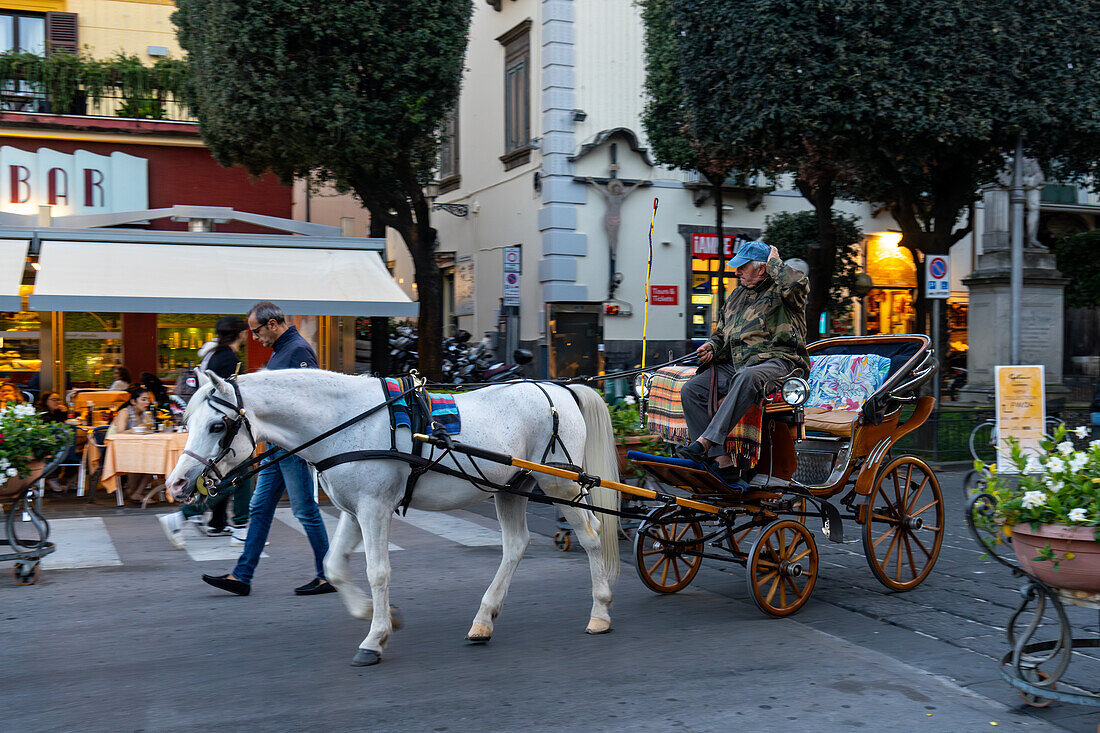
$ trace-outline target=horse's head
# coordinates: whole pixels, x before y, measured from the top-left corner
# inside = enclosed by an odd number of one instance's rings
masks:
[[[172,497],[180,501],[190,501],[197,491],[205,495],[207,486],[219,481],[228,471],[251,457],[256,444],[236,379],[224,380],[211,371],[197,373],[200,386],[189,402],[185,415],[188,434],[186,448],[166,481],[166,486]]]

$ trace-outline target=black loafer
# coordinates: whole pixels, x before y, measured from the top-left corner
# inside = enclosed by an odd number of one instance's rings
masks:
[[[203,574],[202,580],[212,586],[240,596],[247,596],[250,592],[250,584],[245,583],[236,579],[232,578],[227,575],[215,576]]]
[[[697,441],[694,441],[687,446],[682,448],[677,451],[677,456],[684,459],[691,460],[702,463],[706,460],[707,449],[703,447],[703,445]]]
[[[293,590],[296,595],[313,595],[336,592],[337,589],[325,579],[315,578],[308,583]]]

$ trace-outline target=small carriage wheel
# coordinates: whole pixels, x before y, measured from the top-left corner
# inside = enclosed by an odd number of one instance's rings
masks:
[[[568,551],[571,547],[571,532],[567,530],[560,530],[553,536],[554,545],[558,550],[563,552]]]
[[[38,580],[39,574],[39,564],[37,561],[32,563],[27,563],[17,562],[13,567],[13,576],[16,582],[20,585],[29,585],[33,584]]]
[[[635,533],[634,550],[637,572],[643,583],[651,590],[658,593],[675,593],[687,587],[698,572],[703,558],[699,556],[684,554],[666,543],[670,539],[679,542],[686,542],[703,537],[703,532],[700,523],[682,516],[679,508],[664,506],[651,511]],[[703,548],[701,544],[693,547],[700,552]]]
[[[791,615],[800,609],[809,598],[815,585],[818,572],[818,552],[812,532],[803,524],[793,519],[780,519],[765,526],[751,548],[746,569],[746,580],[751,597],[759,609],[768,614],[779,617]]]
[[[944,534],[944,503],[938,480],[926,463],[914,456],[900,456],[881,471],[867,502],[862,535],[864,550],[869,567],[879,582],[891,590],[905,591],[916,587],[929,575],[938,557]]]

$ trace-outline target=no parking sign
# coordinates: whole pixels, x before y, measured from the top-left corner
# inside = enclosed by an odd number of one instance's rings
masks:
[[[950,276],[949,257],[942,255],[930,255],[925,258],[926,271],[925,284],[925,297],[931,299],[947,299],[950,294]]]

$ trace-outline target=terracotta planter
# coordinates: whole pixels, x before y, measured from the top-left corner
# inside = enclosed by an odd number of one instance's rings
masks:
[[[9,478],[3,486],[0,486],[0,496],[8,497],[17,495],[38,480],[45,465],[43,461],[36,461],[29,464],[28,469],[29,473],[29,477],[17,476]]]
[[[626,476],[632,470],[626,458],[626,453],[631,450],[639,450],[643,442],[648,439],[646,436],[621,436],[616,439],[616,448],[618,460],[619,476]]]
[[[1095,540],[1096,527],[1056,525],[1041,525],[1035,530],[1028,524],[1017,524],[1011,528],[1012,545],[1021,567],[1050,586],[1096,593],[1100,593],[1100,543]],[[1052,561],[1032,561],[1048,543],[1058,559],[1062,557],[1069,551],[1075,556],[1071,559],[1061,559],[1057,571]]]

